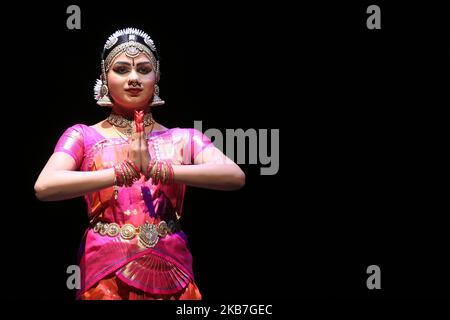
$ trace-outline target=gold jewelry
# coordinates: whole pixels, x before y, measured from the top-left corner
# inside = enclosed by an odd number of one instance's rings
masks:
[[[174,183],[174,176],[172,164],[167,160],[156,160],[152,159],[148,164],[147,171],[144,175],[146,177],[146,181],[151,178],[154,185],[156,185],[160,183],[165,184],[170,184]]]
[[[128,142],[129,137],[125,136],[126,137],[122,136],[122,133],[117,129],[115,125],[113,125],[112,124],[113,128],[119,136],[121,138],[125,141]]]
[[[165,102],[165,101],[160,98],[159,95],[159,86],[156,84],[155,83],[154,89],[154,93],[152,101],[150,102],[150,106],[154,107],[155,106],[160,106],[166,103]]]
[[[112,113],[108,116],[107,121],[112,125],[114,125],[121,128],[126,128],[125,134],[129,137],[132,135],[135,129],[135,124],[134,120],[129,120],[122,116],[115,113]],[[152,116],[151,112],[149,112],[144,115],[144,126],[148,126],[155,123],[155,121]]]
[[[150,140],[148,138],[148,137],[152,132],[153,131],[155,122],[154,123],[153,121],[152,126],[148,133],[146,133],[144,137],[145,137],[146,141]]]
[[[113,126],[113,128],[119,136],[121,138],[126,142],[130,141],[129,140],[129,137],[126,136],[124,137],[121,132],[117,129],[115,125],[111,125]],[[153,131],[154,127],[154,123],[150,126],[152,126],[148,133],[145,134],[145,140],[148,141],[148,135]]]
[[[98,233],[103,236],[114,237],[119,237],[125,240],[131,240],[137,236],[139,245],[147,248],[151,248],[155,246],[160,239],[177,232],[181,231],[181,226],[178,221],[170,220],[168,221],[162,220],[156,224],[150,223],[146,221],[143,225],[136,227],[132,224],[125,224],[121,226],[116,223],[110,223],[102,221],[98,221],[91,227],[95,233]]]

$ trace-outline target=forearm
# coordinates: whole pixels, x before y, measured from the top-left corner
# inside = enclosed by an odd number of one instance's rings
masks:
[[[197,187],[220,190],[235,190],[243,187],[245,183],[245,175],[237,165],[233,164],[200,164],[198,165],[173,165],[175,182]]]
[[[58,201],[83,196],[88,193],[113,186],[115,176],[113,168],[88,172],[64,170],[57,170],[46,172],[43,176],[39,178],[35,185],[36,197],[42,201]],[[201,164],[199,165],[173,165],[175,182],[197,187],[220,190],[233,190],[241,188],[245,183],[245,176],[238,166],[233,164]]]
[[[46,201],[55,201],[73,198],[85,195],[87,193],[113,186],[115,176],[113,168],[107,169],[89,172],[61,170],[57,170],[46,172],[44,177],[38,179],[35,186],[36,196],[39,200]]]

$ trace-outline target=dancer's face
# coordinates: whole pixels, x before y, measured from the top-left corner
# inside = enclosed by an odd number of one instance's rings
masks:
[[[156,79],[156,70],[154,70],[148,57],[142,53],[134,58],[130,58],[123,53],[116,57],[107,73],[108,88],[115,106],[125,109],[143,109],[148,107],[153,96]]]

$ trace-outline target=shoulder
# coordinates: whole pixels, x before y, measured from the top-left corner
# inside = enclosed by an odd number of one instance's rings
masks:
[[[179,132],[178,134],[183,137],[185,141],[191,144],[200,145],[207,145],[212,144],[211,139],[199,130],[195,128],[176,128],[177,132]]]
[[[189,143],[192,137],[192,132],[190,128],[185,128],[176,127],[172,128],[165,128],[157,131],[153,131],[150,136],[156,138],[160,137],[163,138],[163,137],[170,138],[171,143],[174,144],[183,144],[185,145]]]
[[[161,124],[162,123],[155,122],[153,126],[152,131],[157,132],[161,132],[159,131],[164,132],[169,130],[173,130],[171,129],[166,127]]]
[[[79,123],[72,125],[69,127],[65,129],[65,134],[69,134],[76,135],[78,134],[82,136],[84,133],[87,127],[87,125]]]
[[[109,123],[107,119],[104,119],[94,124],[85,127],[92,129],[101,129],[110,128],[112,127],[110,123]]]
[[[177,127],[169,129],[168,128],[167,132],[172,132],[170,133],[174,136],[183,136],[184,138],[189,140],[195,135],[201,134],[197,129],[191,128],[184,128]]]
[[[175,127],[177,128],[168,129],[170,130],[177,133],[181,133],[186,134],[191,136],[196,135],[202,135],[203,133],[197,129],[195,128],[183,128]]]
[[[73,138],[79,140],[90,140],[90,137],[95,136],[95,129],[91,126],[89,126],[85,124],[80,123],[76,123],[67,128],[66,129],[63,134],[64,136]]]
[[[198,139],[205,140],[209,140],[209,138],[201,131],[196,128],[188,128],[185,130],[187,130],[191,139]]]

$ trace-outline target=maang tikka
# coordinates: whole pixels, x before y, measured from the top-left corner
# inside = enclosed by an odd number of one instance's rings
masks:
[[[124,52],[128,57],[132,58],[137,57],[140,53],[144,53],[149,59],[156,74],[156,82],[152,101],[150,102],[150,106],[159,106],[165,103],[159,96],[159,88],[158,83],[160,75],[159,57],[153,41],[145,32],[135,28],[127,28],[125,29],[119,30],[112,34],[105,43],[102,55],[101,70],[101,79],[97,79],[94,88],[94,97],[100,106],[111,107],[113,104],[110,98],[106,75],[112,63],[117,56]]]

